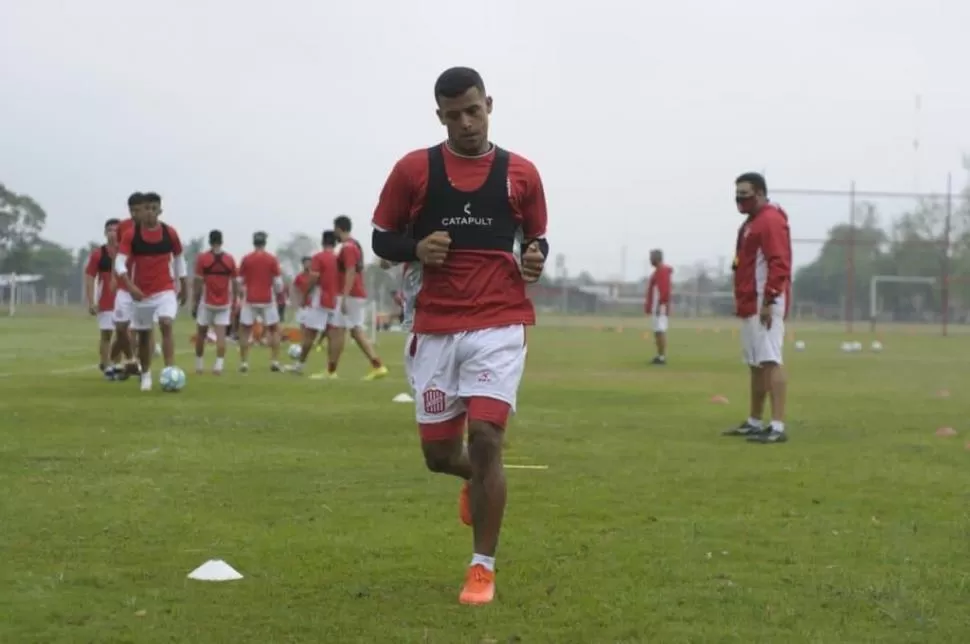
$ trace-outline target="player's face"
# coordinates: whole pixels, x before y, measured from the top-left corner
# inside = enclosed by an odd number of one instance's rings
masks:
[[[450,144],[456,151],[467,154],[477,154],[486,150],[488,143],[488,121],[492,108],[492,98],[484,95],[478,88],[471,88],[462,95],[455,98],[439,97],[437,114],[441,123],[446,126]]]
[[[142,213],[142,220],[146,225],[153,226],[157,223],[161,210],[160,204],[154,203],[149,203],[144,205]]]
[[[756,213],[761,204],[761,201],[758,194],[753,185],[747,182],[741,182],[736,184],[736,195],[735,199],[737,206],[739,212],[746,215]]]
[[[136,223],[140,223],[144,206],[144,204],[137,204],[135,205],[129,206],[129,215]]]
[[[310,272],[311,265],[311,261],[309,260],[304,260],[302,263],[302,268],[304,272]]]
[[[117,225],[110,225],[105,228],[105,237],[108,245],[115,245],[117,242]]]

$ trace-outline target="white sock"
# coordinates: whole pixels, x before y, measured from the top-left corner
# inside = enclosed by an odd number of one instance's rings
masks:
[[[772,420],[770,425],[772,430],[778,432],[785,432],[785,425],[783,421]]]
[[[152,380],[152,375],[150,371],[146,371],[141,374],[141,380],[144,384],[144,382],[149,382],[149,384]]]
[[[279,361],[275,360],[273,361],[272,362],[272,366],[279,367],[280,365]]]
[[[197,370],[201,370],[204,369],[204,358],[202,357],[196,357],[196,366]]]
[[[221,358],[217,357],[215,361],[214,369],[217,371],[221,371],[223,370],[224,362],[224,358]]]
[[[747,424],[753,427],[760,428],[762,427],[762,422],[760,419],[756,419],[752,417],[748,417]]]
[[[294,366],[294,370],[298,372],[302,372],[305,364],[304,362],[297,362]]]
[[[494,572],[495,568],[495,559],[496,558],[478,554],[474,554],[470,566],[481,565],[491,572]]]

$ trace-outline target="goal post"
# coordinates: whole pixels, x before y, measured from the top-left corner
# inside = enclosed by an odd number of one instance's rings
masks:
[[[884,283],[903,284],[921,284],[931,286],[937,284],[937,279],[932,277],[903,276],[887,275],[876,275],[871,278],[870,283],[870,327],[871,331],[875,331],[877,321],[880,311],[878,292],[879,285]]]

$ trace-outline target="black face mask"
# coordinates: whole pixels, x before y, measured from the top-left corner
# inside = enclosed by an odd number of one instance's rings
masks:
[[[757,198],[755,195],[748,195],[746,196],[736,196],[735,199],[738,211],[743,214],[751,214],[756,210]]]

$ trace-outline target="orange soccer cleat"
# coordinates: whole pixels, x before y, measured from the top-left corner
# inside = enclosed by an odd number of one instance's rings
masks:
[[[461,487],[459,498],[459,517],[462,523],[467,526],[472,526],[473,522],[470,495],[470,483],[466,480]]]
[[[493,601],[495,594],[495,573],[479,563],[470,567],[467,572],[465,584],[460,594],[459,603],[469,605],[484,605]]]

